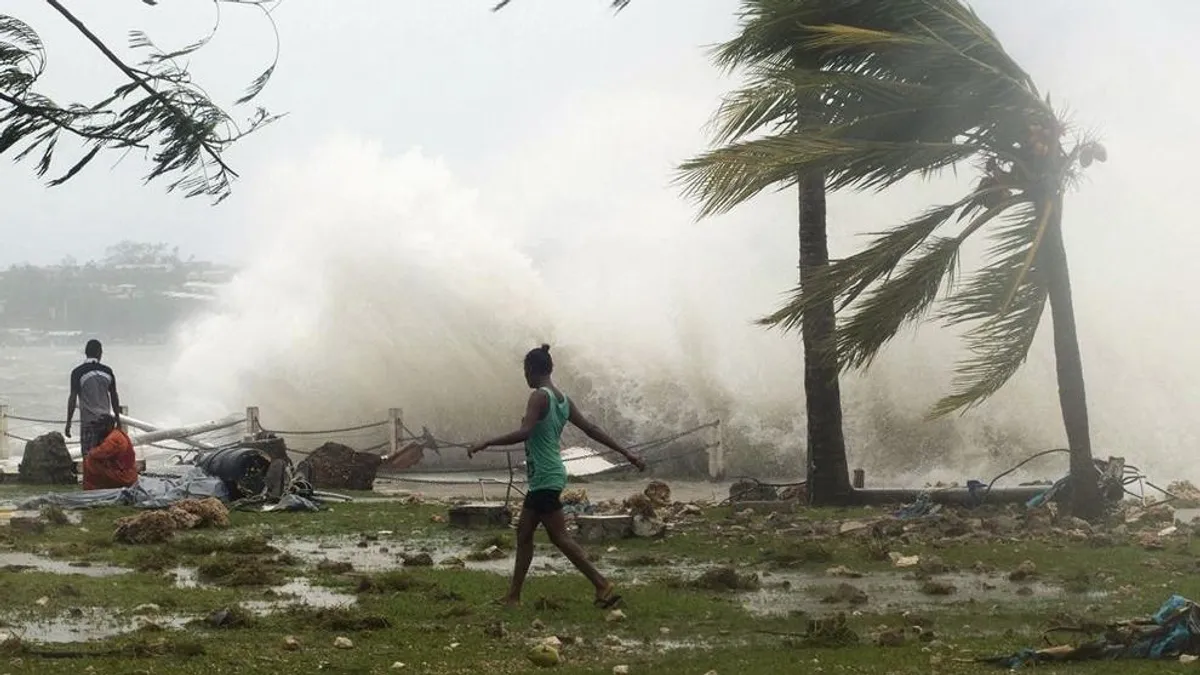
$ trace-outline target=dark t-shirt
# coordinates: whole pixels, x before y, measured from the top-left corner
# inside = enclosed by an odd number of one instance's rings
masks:
[[[113,415],[111,393],[116,387],[115,375],[109,367],[94,359],[89,360],[72,370],[70,383],[72,396],[78,397],[81,424],[89,423],[102,415]]]

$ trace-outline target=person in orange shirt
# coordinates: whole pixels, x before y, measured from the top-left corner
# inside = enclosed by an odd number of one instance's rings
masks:
[[[138,480],[135,454],[130,438],[117,424],[112,415],[101,415],[95,423],[95,427],[103,440],[83,458],[83,490],[121,488],[130,486]]]

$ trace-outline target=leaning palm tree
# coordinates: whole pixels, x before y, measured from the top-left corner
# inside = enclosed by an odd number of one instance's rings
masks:
[[[946,299],[938,316],[952,325],[966,325],[969,356],[959,365],[953,392],[934,407],[934,415],[972,408],[1002,387],[1025,360],[1048,301],[1051,307],[1061,406],[1070,450],[1072,511],[1089,518],[1102,507],[1090,445],[1085,393],[1062,230],[1063,197],[1081,169],[1106,156],[1102,145],[1084,137],[1067,146],[1067,124],[978,16],[957,0],[755,0],[748,5],[770,5],[778,14],[760,35],[783,31],[793,36],[789,62],[766,60],[757,85],[795,115],[793,123],[757,137],[737,140],[684,164],[681,175],[688,192],[700,200],[704,214],[725,211],[768,188],[798,184],[808,176],[825,175],[828,188],[883,189],[913,175],[926,176],[971,162],[980,176],[970,193],[876,236],[863,250],[817,271],[796,290],[790,302],[763,322],[786,329],[808,328],[815,309],[835,303],[848,312],[837,326],[828,354],[844,368],[864,368],[904,326],[929,315],[937,300]],[[964,280],[958,275],[962,246],[971,237],[991,236],[983,265]]]
[[[806,56],[793,48],[801,36],[786,20],[795,3],[749,0],[743,4],[739,33],[715,50],[716,64],[728,71],[746,71],[748,84],[727,96],[716,114],[716,144],[729,146],[761,133],[789,133],[806,125],[831,121],[830,115],[799,104],[795,99],[802,94],[802,86],[787,75],[804,70]],[[806,307],[802,335],[805,369],[804,381],[807,435],[806,480],[809,502],[814,505],[845,505],[853,499],[844,438],[838,366],[829,349],[836,325],[833,299]],[[827,241],[825,172],[789,175],[782,183],[797,183],[800,285],[804,288],[829,261]],[[719,195],[708,193],[709,200]]]

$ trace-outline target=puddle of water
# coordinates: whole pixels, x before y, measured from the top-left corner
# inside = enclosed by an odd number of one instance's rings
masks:
[[[65,575],[79,575],[91,577],[102,577],[113,576],[127,573],[132,571],[126,568],[100,564],[89,564],[71,563],[20,552],[5,552],[0,554],[0,568],[9,567],[14,571],[21,569]]]
[[[938,575],[935,580],[953,585],[957,591],[948,595],[929,595],[921,592],[921,583],[898,573],[877,574],[858,579],[845,579],[798,573],[775,573],[766,580],[771,585],[758,591],[741,594],[743,606],[756,615],[781,615],[796,611],[817,615],[837,610],[853,609],[871,613],[935,608],[972,602],[995,604],[1053,600],[1063,597],[1067,593],[1062,587],[1038,581],[1015,583],[1003,578],[960,573]],[[823,603],[822,599],[843,582],[867,593],[868,602],[855,606]],[[1100,599],[1107,594],[1101,591],[1084,595],[1090,599]],[[786,580],[792,588],[784,588],[779,585]],[[1019,594],[1021,588],[1029,589]]]
[[[436,540],[421,540],[419,546],[412,546],[403,541],[381,538],[377,541],[369,541],[365,547],[359,545],[361,540],[353,537],[329,537],[317,539],[292,540],[275,544],[311,565],[323,562],[350,563],[356,571],[369,573],[405,569],[403,558],[404,554],[428,553],[437,567],[446,559],[455,558],[464,561],[466,568],[503,575],[511,573],[513,563],[511,554],[492,560],[473,561],[467,559],[478,541],[470,537],[462,544]],[[571,571],[571,565],[560,555],[542,547],[535,551],[532,569],[537,572],[554,574]],[[602,561],[598,566],[603,571],[608,571]]]
[[[283,585],[270,589],[281,597],[277,600],[246,601],[239,604],[256,614],[265,615],[293,606],[300,605],[320,609],[327,609],[347,607],[356,603],[358,598],[349,594],[337,592],[327,588],[312,585],[308,579],[298,578]]]
[[[9,626],[0,632],[0,641],[12,635],[26,641],[46,643],[72,643],[102,640],[135,631],[150,623],[165,629],[181,629],[187,624],[189,618],[171,615],[148,617],[143,616],[123,617],[108,609],[88,608],[65,613],[52,618],[23,621],[10,621]]]

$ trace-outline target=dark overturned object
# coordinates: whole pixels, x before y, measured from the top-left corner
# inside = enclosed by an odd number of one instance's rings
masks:
[[[64,437],[59,432],[52,432],[38,437],[26,443],[24,454],[18,468],[18,481],[26,484],[49,485],[70,485],[78,482],[73,460],[68,451]]]
[[[206,473],[221,480],[229,491],[232,500],[261,495],[267,491],[267,474],[272,461],[267,453],[256,447],[235,447],[202,453],[195,459],[195,465]]]

